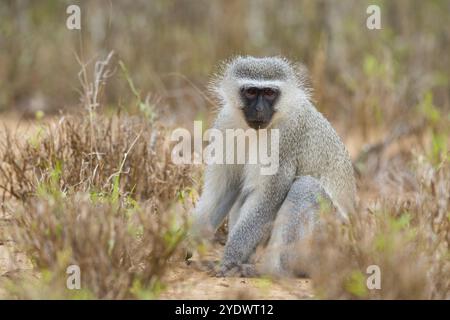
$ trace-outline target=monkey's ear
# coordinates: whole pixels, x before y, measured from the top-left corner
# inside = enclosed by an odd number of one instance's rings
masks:
[[[303,86],[309,87],[310,85],[310,76],[308,68],[302,63],[295,63],[294,67],[293,65],[296,75],[296,76],[300,84]]]
[[[296,63],[292,66],[294,70],[296,78],[297,84],[305,93],[308,97],[311,97],[312,93],[312,87],[310,75],[308,68],[302,63]]]

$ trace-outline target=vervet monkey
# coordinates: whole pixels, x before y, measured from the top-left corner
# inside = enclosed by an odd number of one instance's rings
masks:
[[[356,191],[352,163],[344,145],[330,124],[312,104],[297,67],[286,59],[279,57],[258,58],[248,56],[235,58],[226,64],[214,83],[213,88],[220,102],[220,110],[213,127],[224,132],[228,129],[279,130],[279,168],[274,175],[261,175],[258,164],[211,164],[206,167],[203,191],[195,209],[191,234],[196,239],[210,239],[228,214],[229,232],[218,276],[228,276],[232,270],[240,270],[244,273],[257,246],[268,240],[268,248],[261,264],[263,272],[274,275],[291,275],[295,272],[288,262],[295,254],[292,245],[315,232],[322,201],[329,202],[341,218],[346,219],[348,214],[354,211]]]

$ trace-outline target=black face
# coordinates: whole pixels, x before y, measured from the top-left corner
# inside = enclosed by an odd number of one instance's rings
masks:
[[[247,86],[241,88],[241,98],[243,102],[243,111],[247,124],[254,129],[262,129],[268,126],[275,112],[274,106],[281,93],[278,88],[270,87],[252,87]]]

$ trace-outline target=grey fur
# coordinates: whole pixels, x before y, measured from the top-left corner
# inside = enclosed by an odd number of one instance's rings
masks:
[[[351,161],[344,145],[328,121],[315,108],[309,100],[308,90],[304,88],[302,77],[294,65],[285,59],[277,57],[271,58],[238,57],[230,62],[215,82],[215,89],[221,105],[214,127],[223,131],[228,128],[236,128],[248,129],[242,115],[238,91],[243,82],[275,82],[282,92],[276,107],[276,112],[268,129],[276,128],[280,130],[279,157],[279,169],[275,175],[267,176],[259,175],[258,165],[209,165],[206,171],[203,192],[196,209],[192,234],[202,237],[210,237],[215,231],[230,210],[231,220],[229,234],[222,262],[221,275],[226,275],[227,271],[248,263],[257,246],[270,237],[269,245],[262,263],[266,265],[264,272],[277,275],[293,273],[288,262],[291,258],[286,250],[279,249],[303,238],[312,232],[317,221],[318,203],[320,197],[330,202],[337,208],[337,213],[344,219],[353,211],[356,191]]]
[[[303,265],[298,265],[302,255],[296,252],[299,247],[299,243],[310,235],[320,222],[317,213],[321,208],[327,206],[332,207],[332,202],[321,186],[318,180],[310,176],[304,176],[296,178],[277,214],[277,216],[273,225],[270,239],[261,262],[261,272],[278,276],[304,275],[307,270],[302,269]]]
[[[266,80],[281,80],[294,79],[295,77],[293,70],[287,61],[281,58],[262,58],[246,57],[233,60],[228,69],[231,76],[241,79]]]

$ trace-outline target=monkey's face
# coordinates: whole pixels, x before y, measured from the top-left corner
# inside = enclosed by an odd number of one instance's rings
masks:
[[[240,94],[243,106],[242,111],[243,111],[245,120],[249,126],[254,129],[264,129],[269,125],[275,112],[275,105],[280,95],[280,90],[275,87],[266,87],[246,86],[240,87]]]

